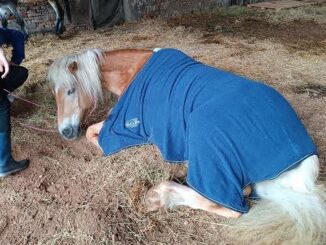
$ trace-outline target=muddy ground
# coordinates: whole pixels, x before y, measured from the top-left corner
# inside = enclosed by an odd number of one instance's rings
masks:
[[[30,167],[22,173],[0,180],[0,244],[239,244],[227,237],[221,230],[225,225],[222,218],[199,211],[182,208],[173,211],[163,210],[157,213],[146,214],[142,201],[147,190],[154,184],[169,177],[169,166],[164,164],[158,151],[154,146],[135,147],[105,158],[85,140],[85,135],[76,141],[70,142],[64,141],[57,133],[45,133],[32,130],[20,125],[17,120],[26,124],[48,128],[55,128],[55,103],[46,81],[47,68],[52,61],[60,56],[77,52],[92,47],[111,49],[135,47],[140,48],[170,47],[179,48],[202,62],[258,80],[270,85],[279,90],[290,101],[311,134],[319,149],[322,170],[319,181],[326,182],[326,4],[277,12],[250,10],[243,8],[232,8],[215,10],[210,13],[176,17],[168,21],[159,19],[145,21],[91,31],[68,28],[68,32],[60,39],[51,34],[31,37],[27,44],[27,55],[24,65],[29,68],[30,74],[27,83],[16,93],[43,105],[39,108],[16,100],[12,106],[13,148],[15,158],[19,159],[28,157],[31,161]],[[108,100],[85,122],[84,129],[91,123],[102,120],[112,101]]]

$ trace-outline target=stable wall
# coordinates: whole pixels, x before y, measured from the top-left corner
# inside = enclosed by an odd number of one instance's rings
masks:
[[[137,20],[143,18],[148,18],[156,16],[161,16],[166,18],[175,16],[196,11],[203,11],[215,8],[221,6],[231,5],[231,0],[181,0],[177,1],[171,0],[123,0],[125,15],[125,20]]]
[[[123,12],[125,21],[132,21],[144,18],[150,18],[160,16],[167,18],[188,13],[195,12],[206,11],[221,6],[225,6],[233,4],[239,4],[252,2],[256,2],[258,0],[182,0],[121,0],[123,7]],[[26,27],[29,33],[35,33],[53,31],[55,24],[55,15],[54,11],[46,0],[18,0],[18,9],[25,21]],[[18,28],[13,18],[9,22],[9,27]],[[75,0],[71,0],[72,6],[81,2],[76,0]],[[99,1],[97,0],[88,0],[91,1]],[[91,18],[88,22],[92,22]]]
[[[54,11],[50,5],[48,4],[47,0],[37,0],[39,1],[31,0],[19,0],[17,9],[21,15],[25,22],[26,27],[29,33],[35,33],[53,31],[55,24],[55,15]],[[19,29],[13,16],[9,21],[9,27],[16,28],[14,29]]]

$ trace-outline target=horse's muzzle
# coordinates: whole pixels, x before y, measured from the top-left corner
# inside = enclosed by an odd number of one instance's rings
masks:
[[[66,139],[68,140],[72,140],[77,138],[81,135],[80,134],[81,131],[79,126],[68,126],[61,130],[60,134]]]

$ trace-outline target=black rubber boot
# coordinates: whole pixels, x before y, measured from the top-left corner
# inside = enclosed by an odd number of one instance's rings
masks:
[[[28,167],[29,163],[29,160],[16,161],[12,158],[11,151],[11,139],[10,130],[11,132],[10,123],[10,103],[6,97],[7,96],[0,96],[0,177],[4,177],[11,174],[22,170]]]
[[[5,132],[7,133],[0,133],[0,177],[4,177],[16,172],[23,170],[27,168],[29,164],[29,160],[26,160],[16,161],[12,158],[11,151],[10,132]]]

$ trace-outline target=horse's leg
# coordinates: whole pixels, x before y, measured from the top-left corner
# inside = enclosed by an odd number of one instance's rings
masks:
[[[147,193],[145,199],[145,204],[149,212],[150,211],[155,211],[164,206],[170,208],[182,205],[191,207],[191,208],[204,210],[210,212],[226,217],[231,218],[237,218],[241,216],[241,213],[235,211],[219,205],[213,202],[202,196],[194,190],[189,187],[170,181],[164,181],[159,184],[151,188]],[[250,187],[248,186],[244,191],[245,194],[250,195]]]
[[[7,8],[0,8],[0,16],[2,27],[6,29],[8,26],[8,17]]]
[[[24,34],[26,41],[28,37],[28,32],[25,27],[25,23],[23,19],[20,15],[18,11],[17,10],[16,4],[15,6],[12,2],[9,2],[7,5],[8,8],[12,13],[15,17],[16,18],[16,22],[20,25],[22,33]]]
[[[101,149],[99,145],[98,139],[99,133],[102,127],[103,127],[104,121],[97,123],[92,125],[88,127],[86,133],[86,137],[88,140],[89,141],[95,145],[100,149]]]
[[[56,15],[55,33],[58,35],[61,35],[63,33],[64,25],[64,11],[58,1],[59,0],[48,0],[49,3],[54,10]]]
[[[70,7],[69,0],[65,0],[63,1],[64,9],[65,13],[66,11],[66,16],[69,22],[71,22],[71,12]]]

